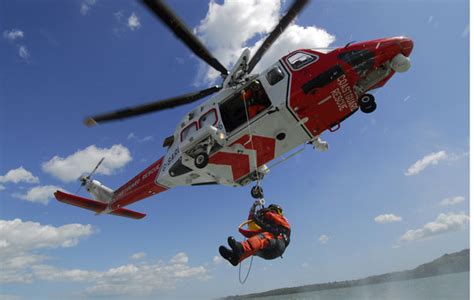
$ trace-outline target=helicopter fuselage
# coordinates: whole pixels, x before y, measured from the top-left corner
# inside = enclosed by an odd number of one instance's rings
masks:
[[[351,44],[325,52],[308,49],[299,49],[286,55],[257,76],[252,76],[237,84],[228,86],[186,115],[178,126],[173,136],[168,138],[166,154],[116,191],[111,204],[112,208],[118,208],[177,186],[188,185],[219,184],[233,186],[243,186],[261,178],[268,172],[267,163],[293,150],[302,144],[315,142],[324,131],[336,131],[342,122],[362,107],[361,99],[369,91],[383,86],[397,72],[405,72],[410,66],[409,57],[414,43],[404,36]]]

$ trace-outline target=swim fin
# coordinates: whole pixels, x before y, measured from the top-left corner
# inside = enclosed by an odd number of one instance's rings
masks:
[[[224,246],[220,246],[219,248],[219,252],[222,257],[230,262],[233,266],[237,266],[239,262],[239,258],[234,254],[234,252]]]

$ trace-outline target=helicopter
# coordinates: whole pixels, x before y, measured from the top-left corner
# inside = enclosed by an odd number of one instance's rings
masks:
[[[282,57],[259,74],[251,73],[265,53],[310,0],[295,0],[252,57],[247,47],[230,71],[216,59],[176,14],[161,0],[142,0],[146,7],[182,41],[194,54],[220,73],[223,83],[195,92],[89,117],[84,120],[85,125],[90,126],[164,110],[191,103],[213,95],[184,116],[173,134],[164,139],[163,146],[167,153],[115,191],[90,177],[102,163],[102,159],[91,174],[80,178],[81,186],[85,186],[94,199],[89,199],[59,191],[54,194],[58,201],[90,210],[100,214],[111,214],[136,219],[142,219],[146,215],[123,207],[178,186],[217,184],[238,187],[257,182],[251,189],[251,195],[257,199],[263,198],[262,179],[269,172],[268,163],[294,150],[300,145],[311,144],[316,150],[325,151],[329,145],[319,137],[324,131],[336,132],[340,127],[342,122],[359,110],[365,113],[373,113],[377,106],[374,96],[367,92],[384,86],[394,74],[409,71],[411,64],[409,57],[413,48],[413,41],[406,37],[391,37],[356,43],[352,41],[343,47],[332,49],[297,49]]]

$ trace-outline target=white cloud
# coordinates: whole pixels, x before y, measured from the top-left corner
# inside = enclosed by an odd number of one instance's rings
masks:
[[[93,145],[81,150],[79,150],[73,154],[65,158],[59,156],[55,156],[50,160],[42,164],[42,170],[56,177],[65,182],[69,182],[77,180],[82,174],[89,174],[95,167],[102,157],[106,158],[95,173],[106,175],[113,174],[114,171],[121,168],[133,159],[132,158],[130,152],[127,148],[119,144],[108,148],[99,148]]]
[[[24,37],[24,33],[22,30],[16,29],[12,29],[10,30],[5,30],[3,33],[3,37],[8,40],[12,41],[23,38]]]
[[[134,254],[130,257],[134,260],[138,260],[142,259],[146,257],[146,253],[142,252],[139,252]]]
[[[0,186],[0,191],[4,191],[6,189],[5,186],[1,185]]]
[[[36,251],[47,248],[65,248],[75,246],[81,238],[87,237],[93,233],[92,225],[69,224],[58,227],[50,225],[42,225],[39,223],[15,219],[13,220],[0,220],[0,266],[0,282],[31,282],[35,277],[30,268],[35,265],[47,259],[47,257],[41,255],[35,254]]]
[[[399,222],[403,219],[399,216],[397,216],[393,214],[381,214],[374,218],[375,222],[383,224],[388,223]]]
[[[411,165],[405,173],[406,176],[411,176],[419,173],[424,170],[424,169],[430,165],[437,165],[440,161],[448,159],[448,156],[445,151],[440,151],[435,153],[431,153],[425,156],[421,159],[417,161],[412,165]]]
[[[92,7],[96,4],[97,1],[95,0],[83,0],[81,3],[80,9],[80,13],[83,15],[87,15]]]
[[[184,252],[180,252],[173,257],[172,256],[171,263],[176,264],[186,264],[188,261],[189,260],[187,256]]]
[[[18,52],[19,56],[23,59],[26,60],[30,57],[30,53],[26,46],[22,45],[17,49],[19,49]]]
[[[82,281],[87,281],[92,279],[98,277],[98,272],[82,270],[78,269],[69,269],[71,270],[64,269],[60,269],[53,266],[41,264],[37,264],[32,267],[33,273],[35,279],[53,281],[75,281],[73,282]]]
[[[170,289],[174,288],[177,283],[183,280],[190,279],[195,279],[206,280],[208,270],[202,266],[194,267],[189,266],[185,263],[176,263],[172,260],[168,263],[161,261],[150,264],[129,264],[111,268],[105,271],[92,271],[77,269],[62,269],[46,265],[37,265],[33,267],[33,275],[37,280],[60,281],[87,282],[92,284],[86,290],[89,295],[94,296],[113,297],[120,296],[137,297],[149,295],[156,291]]]
[[[135,140],[139,142],[144,142],[151,141],[153,140],[153,136],[146,136],[142,138],[139,137],[132,132],[127,136],[127,140]]]
[[[442,200],[439,204],[441,206],[448,206],[458,204],[464,201],[465,199],[464,197],[460,196],[456,196],[454,197],[446,198]]]
[[[304,27],[292,23],[286,30],[266,53],[255,69],[256,72],[263,70],[283,56],[294,50],[304,48],[325,48],[335,41],[335,37],[329,34],[323,29],[311,26]],[[252,53],[256,52],[261,43],[257,43],[252,49]]]
[[[12,220],[0,220],[0,257],[7,254],[28,252],[34,249],[47,248],[70,247],[74,246],[78,243],[80,238],[91,235],[93,230],[91,225],[69,224],[58,227],[50,225],[41,225],[40,223],[28,221],[23,221],[20,219]]]
[[[454,214],[456,213],[440,213],[435,221],[425,224],[422,228],[409,230],[399,239],[402,241],[408,241],[421,240],[445,233],[462,230],[467,222],[469,221],[469,217],[464,213]]]
[[[134,13],[132,13],[128,19],[128,20],[127,24],[129,28],[133,31],[140,28],[141,26],[141,24],[139,20],[137,15]]]
[[[195,31],[215,55],[225,66],[230,67],[234,64],[246,46],[254,53],[270,31],[276,26],[280,17],[281,1],[275,0],[261,0],[235,1],[225,0],[223,4],[210,1],[207,14]],[[254,72],[264,69],[290,51],[300,48],[326,47],[336,39],[324,30],[312,26],[304,27],[292,23],[267,52],[257,66]],[[205,76],[207,81],[213,81],[217,78],[218,74],[214,69],[201,70],[199,76]]]
[[[119,11],[113,13],[116,23],[113,29],[113,30],[117,35],[130,30],[133,31],[137,30],[141,28],[141,24],[138,15],[134,12],[133,12],[127,17],[125,16],[129,14],[123,10],[119,10]]]
[[[53,199],[53,194],[58,190],[65,190],[61,188],[60,187],[51,185],[46,185],[48,186],[38,186],[31,188],[26,194],[22,194],[16,193],[12,195],[16,198],[17,198],[35,203],[40,203],[46,205],[48,204],[50,199]]]
[[[1,176],[0,177],[0,183],[8,183],[6,182],[17,183],[23,182],[30,183],[39,183],[39,179],[30,172],[21,166],[19,168],[10,170],[5,175]]]
[[[219,264],[223,262],[223,258],[220,256],[214,256],[213,258],[213,262],[215,265]]]
[[[5,30],[3,33],[4,40],[5,39],[9,41],[14,42],[18,40],[23,39],[25,35],[23,31],[18,29],[13,29],[9,30]],[[19,44],[15,43],[15,45],[18,49],[18,55],[24,60],[28,60],[30,56],[30,53],[26,46],[24,45]]]
[[[104,271],[96,270],[86,270],[74,268],[68,269],[55,267],[44,263],[50,258],[37,253],[39,251],[52,248],[65,248],[75,246],[79,240],[93,234],[92,225],[69,224],[58,227],[16,219],[11,221],[5,220],[0,220],[0,277],[0,283],[23,283],[43,281],[68,282],[76,282],[89,285],[85,292],[92,296],[103,296],[107,297],[120,296],[127,296],[131,298],[152,294],[157,291],[175,288],[178,282],[192,279],[205,280],[209,278],[207,269],[203,266],[188,266],[189,258],[184,252],[178,253],[167,262],[159,260],[152,263],[128,264],[110,268]],[[145,253],[137,253],[133,256],[143,257]]]
[[[326,244],[329,240],[329,237],[328,236],[323,234],[323,236],[322,234],[319,238],[319,240],[322,244]]]

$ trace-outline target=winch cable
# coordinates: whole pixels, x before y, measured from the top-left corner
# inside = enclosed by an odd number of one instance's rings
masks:
[[[251,270],[253,262],[254,256],[252,256],[250,262],[250,264],[248,268],[247,273],[244,279],[242,281],[242,275],[241,270],[242,262],[239,263],[239,281],[243,286],[247,280]]]
[[[255,151],[254,160],[255,170],[257,177],[257,186],[261,186],[261,179],[260,174],[257,170],[257,162],[256,151],[253,142],[251,127],[250,119],[249,118],[248,111],[247,100],[245,96],[245,88],[242,91],[242,96],[244,103],[245,111],[247,122],[247,127],[251,145],[251,150]],[[242,262],[239,263],[239,281],[243,286],[247,280],[249,276],[250,272],[252,268],[254,256],[252,256],[247,272],[243,280],[242,277]],[[269,167],[269,169],[274,167],[280,164],[302,152],[306,146],[306,142],[302,148]]]
[[[262,178],[261,179],[260,174],[257,170],[258,166],[257,165],[257,155],[256,150],[253,143],[253,138],[251,129],[251,125],[249,117],[248,112],[247,100],[245,96],[245,90],[247,89],[243,89],[242,92],[242,96],[244,103],[246,117],[247,121],[247,125],[248,133],[251,145],[251,150],[255,151],[254,152],[254,170],[256,174],[257,178],[257,186],[260,186]]]
[[[253,142],[253,138],[251,129],[251,125],[249,117],[248,112],[247,100],[245,96],[245,89],[243,89],[242,92],[242,96],[244,103],[245,111],[247,122],[248,135],[250,140],[251,145],[251,149],[255,152],[254,157],[254,170],[257,176],[257,186],[260,186],[262,178],[261,178],[259,173],[257,170],[258,166],[257,165],[256,151]],[[248,266],[247,274],[246,274],[244,279],[242,279],[242,272],[241,270],[242,266],[242,262],[239,263],[239,281],[243,286],[247,280],[251,270],[253,263],[254,256],[252,255],[249,267]]]
[[[248,111],[247,100],[245,97],[245,89],[243,89],[242,92],[242,97],[244,102],[246,118],[247,120],[247,124],[248,134],[250,139],[251,147],[255,152],[254,161],[255,168],[253,169],[256,171],[257,179],[257,186],[261,186],[261,183],[263,178],[261,178],[261,174],[257,171],[258,166],[257,165],[257,160],[256,151],[253,142],[252,134],[251,129],[251,124],[249,118]],[[277,162],[267,168],[270,170],[280,164],[302,152],[305,148],[307,143],[304,143],[303,147],[295,152]]]

